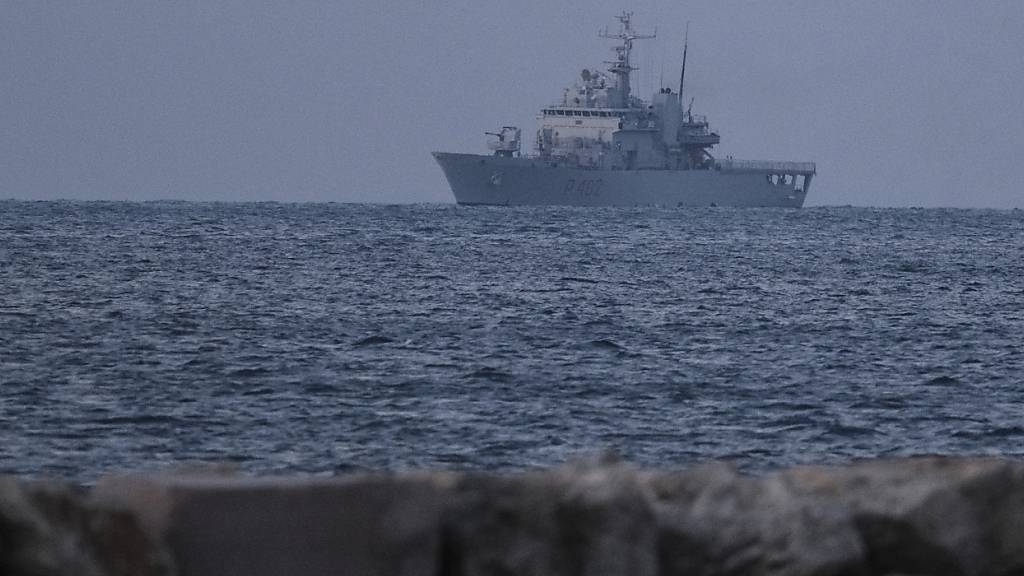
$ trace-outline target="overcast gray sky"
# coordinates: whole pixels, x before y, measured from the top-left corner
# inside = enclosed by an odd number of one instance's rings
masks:
[[[584,67],[594,67],[610,57],[609,44],[595,34],[623,9],[634,10],[637,29],[658,32],[658,40],[637,44],[638,85],[646,98],[664,76],[667,86],[677,83],[685,23],[691,21],[687,91],[724,139],[716,154],[740,158],[817,161],[819,171],[807,205],[1024,207],[1020,167],[1024,137],[1024,1],[894,0],[760,2],[731,0],[566,0],[326,1],[211,0],[70,2],[0,0],[0,198],[161,199],[395,202],[452,202],[451,195],[430,150],[485,152],[483,132],[511,122],[533,134],[536,110],[556,100]]]

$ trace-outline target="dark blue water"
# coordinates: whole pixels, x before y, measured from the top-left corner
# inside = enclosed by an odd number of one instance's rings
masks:
[[[551,464],[611,447],[643,466],[677,467],[712,458],[727,458],[752,471],[805,462],[844,462],[852,458],[923,453],[1024,454],[1024,213],[1017,211],[818,209],[799,210],[536,209],[255,204],[0,202],[0,471],[25,475],[62,475],[88,479],[110,469],[149,468],[191,461],[228,461],[254,472],[313,472],[424,467],[512,469]]]

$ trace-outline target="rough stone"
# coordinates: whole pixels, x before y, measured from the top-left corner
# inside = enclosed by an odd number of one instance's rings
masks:
[[[340,478],[263,479],[204,475],[131,476],[103,479],[94,490],[97,501],[133,510],[152,533],[158,534],[168,547],[183,576],[242,574],[247,576],[294,575],[314,576],[344,574],[353,576],[370,575],[425,576],[437,573],[439,562],[441,513],[445,475],[409,475],[400,477],[385,475],[363,475]]]
[[[11,478],[0,478],[0,574],[33,576],[164,576],[171,573],[170,560],[162,548],[143,531],[137,518],[130,514],[89,506],[84,490],[67,483],[53,482],[20,482]]]
[[[813,503],[826,502],[847,511],[864,544],[867,556],[867,572],[874,574],[896,573],[943,575],[999,575],[1024,574],[1024,464],[1018,461],[990,458],[927,457],[898,460],[865,461],[846,467],[818,468],[799,468],[781,473],[780,478]]]
[[[988,576],[1024,575],[1024,462],[1006,459],[932,457],[861,462],[839,467],[800,467],[762,476],[746,476],[727,464],[715,463],[677,472],[641,471],[619,462],[599,461],[519,474],[461,473],[362,474],[335,478],[253,478],[195,473],[132,475],[106,478],[90,491],[62,483],[0,479],[0,574],[20,576],[202,576],[216,574],[315,576],[322,574],[444,576],[513,575],[540,576],[692,575],[837,576],[911,575]]]
[[[646,488],[634,470],[620,464],[583,464],[549,471],[506,477],[487,475],[467,475],[457,484],[455,504],[446,517],[442,574],[449,576],[478,576],[499,574],[533,576],[602,576],[625,575],[647,576],[658,573],[654,549],[656,526]]]
[[[658,553],[661,574],[712,575],[838,575],[859,573],[864,563],[864,549],[850,518],[841,507],[826,501],[812,502],[799,496],[779,477],[754,478],[741,475],[727,465],[720,464],[702,467],[690,472],[652,476],[650,481],[655,497],[659,528]]]

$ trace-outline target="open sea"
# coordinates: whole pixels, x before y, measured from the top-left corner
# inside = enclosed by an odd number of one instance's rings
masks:
[[[157,468],[199,461],[228,462],[253,473],[339,473],[352,470],[430,468],[508,470],[550,465],[609,449],[642,466],[675,469],[710,459],[729,459],[745,470],[761,471],[799,463],[842,463],[857,458],[928,453],[1024,455],[1024,211],[816,208],[802,210],[497,208],[315,204],[98,203],[1,201],[0,206],[0,473],[92,480],[106,471]]]

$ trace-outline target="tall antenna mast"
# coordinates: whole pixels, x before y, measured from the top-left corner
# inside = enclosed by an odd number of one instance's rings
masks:
[[[634,40],[655,38],[655,35],[645,35],[637,34],[633,31],[631,23],[632,12],[624,12],[619,16],[615,17],[620,21],[620,33],[610,35],[606,29],[598,35],[601,37],[620,40],[622,44],[613,48],[616,54],[615,60],[605,63],[610,64],[609,71],[616,75],[616,93],[612,107],[619,107],[624,108],[629,106],[630,98],[630,75],[632,71],[637,69],[632,66],[630,57]]]
[[[687,22],[684,40],[684,50],[679,89],[680,105],[683,101],[683,94],[685,75],[688,46],[688,36],[689,22]]]

